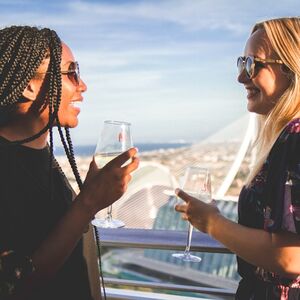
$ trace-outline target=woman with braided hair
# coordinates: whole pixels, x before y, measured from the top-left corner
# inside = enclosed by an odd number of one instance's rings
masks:
[[[93,234],[87,228],[95,213],[111,204],[122,196],[131,177],[130,173],[138,167],[137,150],[133,148],[125,152],[99,170],[92,160],[86,179],[82,185],[75,162],[69,129],[77,126],[80,109],[75,104],[83,100],[82,93],[86,91],[86,85],[79,77],[79,67],[69,47],[61,41],[53,30],[24,26],[13,26],[0,30],[0,299],[50,299],[95,300],[100,298],[100,285],[91,288],[89,282],[92,278],[92,272],[88,269],[83,251],[84,241]],[[53,155],[53,126],[57,127],[67,156],[80,189],[79,194],[75,197]],[[130,163],[123,167],[121,166],[130,159]],[[98,277],[96,268],[94,274]]]

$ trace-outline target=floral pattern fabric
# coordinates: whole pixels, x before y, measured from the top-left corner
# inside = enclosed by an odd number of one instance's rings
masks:
[[[283,229],[300,235],[300,119],[295,119],[287,125],[273,146],[261,170],[249,186],[242,189],[239,199],[239,223],[246,226],[259,229],[263,229],[270,232],[276,232]],[[300,276],[294,280],[285,278],[252,265],[238,257],[238,271],[242,278],[237,292],[236,299],[248,300],[263,299],[273,300],[278,299],[283,300],[287,299],[292,300],[300,300]]]
[[[34,267],[31,259],[25,256],[19,255],[12,251],[5,251],[0,254],[0,299],[6,299],[15,292],[15,291],[22,279],[26,277],[34,271]]]

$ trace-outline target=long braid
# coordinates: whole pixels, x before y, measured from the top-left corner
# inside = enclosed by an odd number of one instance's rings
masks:
[[[65,132],[68,145],[68,148],[70,153],[71,163],[73,171],[74,174],[77,182],[80,189],[82,188],[82,181],[80,177],[80,176],[75,159],[73,145],[71,139],[69,128],[65,128]]]
[[[58,128],[61,140],[65,150],[65,152],[69,154],[67,156],[78,186],[81,191],[82,186],[82,182],[77,166],[74,153],[73,146],[70,135],[69,128],[65,128],[67,143],[66,143],[60,124],[58,124]],[[102,263],[101,242],[99,233],[96,226],[93,226],[94,232],[96,238],[96,242],[99,261],[99,269],[101,284],[103,292],[104,299],[106,300],[106,293],[104,279],[103,274]]]
[[[31,31],[26,27],[20,29],[20,34],[12,37],[11,43],[16,46],[12,47],[10,44],[4,53],[1,58],[0,69],[2,72],[0,79],[0,98],[1,100],[0,105],[1,107],[17,103],[29,82],[34,76],[37,69],[40,65],[47,49],[47,42],[41,39],[37,43],[36,35],[31,33]],[[12,59],[16,64],[15,68],[11,70]]]
[[[9,119],[8,113],[14,113],[15,104],[21,100],[23,91],[34,76],[44,57],[49,46],[49,42],[44,35],[38,33],[42,30],[25,26],[13,26],[0,30],[0,41],[1,39],[0,50],[1,55],[0,60],[0,124],[3,125],[10,120]]]

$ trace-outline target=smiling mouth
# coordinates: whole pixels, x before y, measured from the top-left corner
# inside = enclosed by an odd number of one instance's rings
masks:
[[[247,91],[247,96],[248,100],[249,98],[253,98],[254,97],[260,93],[259,89],[251,88],[250,89],[246,89]]]
[[[71,101],[70,104],[71,106],[77,108],[81,108],[82,102],[83,101]]]

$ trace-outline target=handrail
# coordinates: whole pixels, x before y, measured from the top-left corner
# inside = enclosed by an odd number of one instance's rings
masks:
[[[181,291],[199,293],[206,294],[210,294],[222,296],[232,296],[236,293],[232,290],[231,290],[220,288],[201,287],[188,285],[182,285],[172,284],[153,282],[138,281],[121,279],[109,278],[105,277],[104,280],[105,284],[114,284],[126,286],[138,287],[158,289],[164,289],[166,290]]]
[[[139,229],[126,228],[112,229],[97,228],[100,236],[101,245],[106,247],[129,248],[157,249],[168,250],[185,250],[187,231],[167,230]],[[226,289],[222,288],[206,287],[163,283],[117,279],[104,277],[105,284],[113,285],[159,289],[207,294],[233,299],[236,290],[230,288]],[[221,244],[206,234],[196,231],[193,234],[191,251],[217,253],[226,253],[231,254],[231,252]],[[132,297],[135,295],[135,291],[126,289],[126,293],[130,294],[129,298],[126,298],[122,293],[122,289],[118,289],[118,295],[111,289],[109,299],[140,299]],[[154,293],[149,292],[149,297],[145,295],[143,299],[148,300],[154,299],[153,297]],[[121,292],[122,297],[118,298]]]
[[[128,228],[114,229],[98,228],[98,233],[99,233],[102,246],[113,247],[158,249],[169,250],[184,250],[186,243],[187,233],[186,231],[168,230],[136,229]],[[232,253],[221,244],[206,234],[196,231],[193,234],[191,246],[191,251],[217,253]]]

